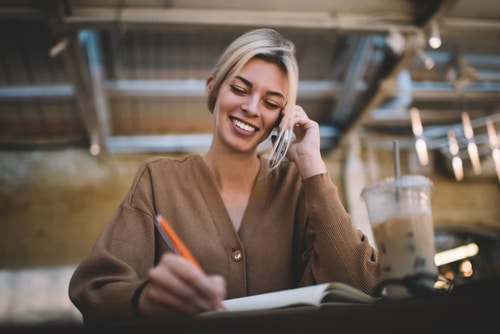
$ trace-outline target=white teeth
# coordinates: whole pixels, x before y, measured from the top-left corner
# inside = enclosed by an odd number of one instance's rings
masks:
[[[246,131],[253,132],[257,131],[256,130],[255,128],[238,120],[234,120],[233,118],[233,123],[238,127]]]

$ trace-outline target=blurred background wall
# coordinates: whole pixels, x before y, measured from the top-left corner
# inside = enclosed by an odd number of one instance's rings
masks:
[[[85,255],[98,234],[125,194],[139,165],[151,154],[111,154],[98,157],[91,156],[86,149],[71,149],[44,151],[0,151],[0,210],[1,214],[0,235],[0,268],[24,268],[69,265],[74,265]],[[433,173],[429,176],[435,185],[432,194],[433,213],[436,227],[466,227],[482,229],[499,230],[500,220],[500,187],[491,179],[459,183],[447,176]],[[379,150],[369,153],[377,158],[374,162],[363,158],[368,152],[358,155],[347,150],[340,151],[325,154],[332,177],[339,187],[345,205],[355,216],[359,227],[364,230],[367,225],[366,210],[360,196],[361,188],[367,183],[393,175],[392,151]],[[420,173],[408,169],[407,154],[403,151],[401,155],[401,172],[405,174]],[[368,165],[373,176],[371,181]]]

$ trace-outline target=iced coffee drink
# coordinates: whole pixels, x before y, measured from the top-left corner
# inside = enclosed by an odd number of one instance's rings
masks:
[[[382,222],[372,224],[372,229],[379,251],[381,270],[385,277],[400,278],[410,274],[433,274],[437,275],[437,270],[434,261],[435,249],[432,217],[425,215],[421,215],[410,218],[404,217],[394,217]]]
[[[427,277],[428,279],[437,278],[438,272],[434,259],[435,251],[434,229],[430,199],[430,193],[432,185],[429,179],[422,176],[409,175],[394,179],[388,179],[375,183],[364,188],[362,194],[366,204],[375,241],[378,249],[382,280],[400,283],[388,285],[386,289],[387,298],[401,298],[411,296],[411,289],[406,285],[412,278]]]

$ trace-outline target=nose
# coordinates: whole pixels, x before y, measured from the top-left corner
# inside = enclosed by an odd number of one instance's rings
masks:
[[[259,114],[259,100],[258,96],[252,95],[248,95],[242,106],[242,109],[248,114],[252,116],[258,116]]]

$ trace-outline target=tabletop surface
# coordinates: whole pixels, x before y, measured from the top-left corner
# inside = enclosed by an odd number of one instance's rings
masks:
[[[451,292],[417,296],[401,300],[382,300],[373,304],[348,304],[326,305],[319,308],[303,306],[285,309],[239,312],[224,312],[202,317],[167,322],[153,325],[145,324],[129,324],[103,328],[93,328],[82,326],[55,324],[33,327],[16,327],[0,328],[0,333],[15,332],[28,332],[73,333],[94,332],[105,329],[107,333],[183,333],[257,333],[346,333],[365,332],[402,333],[449,332],[457,330],[461,332],[470,331],[474,333],[493,332],[500,333],[500,277],[456,286]]]

